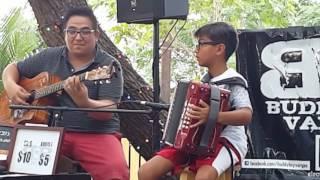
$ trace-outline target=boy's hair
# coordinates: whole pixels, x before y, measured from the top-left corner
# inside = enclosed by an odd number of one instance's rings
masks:
[[[234,53],[238,46],[238,36],[236,30],[230,25],[224,22],[215,22],[217,23],[208,24],[201,27],[194,33],[194,37],[198,38],[202,36],[205,36],[209,38],[213,41],[215,42],[224,44],[226,49],[225,50],[226,61],[228,60],[230,56]]]
[[[72,16],[82,16],[87,17],[91,20],[92,24],[93,27],[91,28],[98,29],[98,23],[96,18],[91,8],[87,7],[74,7],[67,10],[64,16],[63,23],[63,27],[65,28],[68,21]]]

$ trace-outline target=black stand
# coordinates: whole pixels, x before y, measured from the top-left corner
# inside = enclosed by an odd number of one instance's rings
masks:
[[[153,23],[154,30],[153,37],[153,68],[152,66],[153,72],[153,101],[157,103],[159,102],[160,89],[159,82],[159,21],[157,18]],[[159,115],[159,111],[154,111],[153,113],[152,138],[152,151],[154,152],[160,149],[160,132]]]
[[[69,107],[49,106],[40,106],[20,105],[11,105],[9,106],[11,109],[15,109],[42,110],[47,110],[52,116],[48,124],[48,126],[55,126],[56,122],[56,121],[61,120],[62,114],[65,111],[75,111],[94,112],[103,112],[122,113],[136,113],[149,114],[153,111],[151,110],[138,110],[118,109],[109,109],[89,108],[73,108]]]

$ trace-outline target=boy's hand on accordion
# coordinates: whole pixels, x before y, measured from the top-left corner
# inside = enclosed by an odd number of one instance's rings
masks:
[[[194,128],[199,126],[207,122],[209,113],[210,107],[207,103],[201,100],[199,102],[199,106],[192,104],[188,104],[187,112],[186,114],[189,118],[198,120],[199,121],[194,124],[190,125],[190,128]]]

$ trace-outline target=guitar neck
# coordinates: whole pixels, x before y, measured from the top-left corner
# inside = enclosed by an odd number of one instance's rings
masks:
[[[34,93],[34,99],[37,99],[50,95],[63,89],[63,86],[65,82],[65,80],[58,82],[42,88],[38,90],[37,89]],[[88,73],[81,73],[83,74],[79,74],[78,76],[81,82],[82,81],[86,80],[86,74]]]

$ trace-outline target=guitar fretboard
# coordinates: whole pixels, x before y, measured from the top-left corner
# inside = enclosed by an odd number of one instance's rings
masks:
[[[63,87],[65,80],[58,82],[42,88],[38,90],[35,91],[35,94],[34,99],[38,99],[54,93],[63,89]],[[86,73],[83,73],[79,75],[78,76],[80,80],[80,81],[84,81],[86,78]]]

